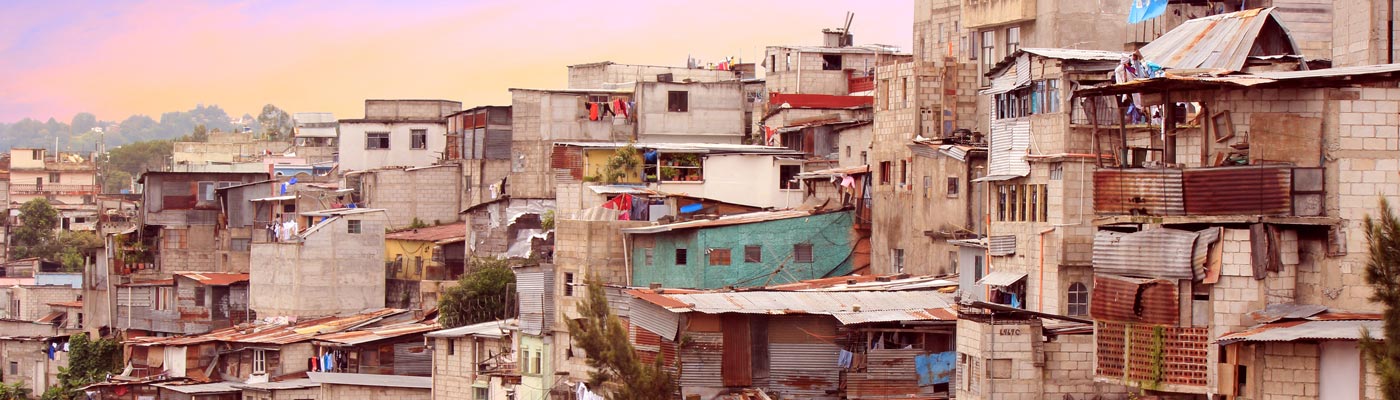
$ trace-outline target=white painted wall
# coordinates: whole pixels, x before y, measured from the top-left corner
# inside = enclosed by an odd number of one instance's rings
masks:
[[[388,166],[426,166],[438,161],[445,149],[446,122],[355,122],[355,120],[344,120],[340,126],[341,132],[339,144],[339,162],[342,170],[365,170]],[[390,149],[365,149],[366,135],[370,132],[390,132]],[[412,129],[427,129],[427,145],[425,149],[411,149],[411,133]]]
[[[803,189],[786,190],[779,188],[780,165],[801,165],[799,160],[782,160],[770,155],[755,155],[737,154],[735,155],[711,155],[703,158],[704,174],[704,182],[664,182],[657,185],[659,190],[670,193],[684,194],[727,202],[762,207],[771,207],[780,209],[795,207],[802,204]]]

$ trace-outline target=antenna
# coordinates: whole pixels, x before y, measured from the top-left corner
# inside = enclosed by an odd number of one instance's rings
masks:
[[[852,36],[849,29],[854,17],[854,12],[849,12],[848,10],[845,23],[842,34],[843,34],[842,41],[848,46],[852,46],[853,44]]]

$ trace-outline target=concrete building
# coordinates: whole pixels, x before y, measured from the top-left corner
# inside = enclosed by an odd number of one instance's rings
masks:
[[[1089,320],[1063,317],[977,303],[970,307],[964,306],[958,316],[956,339],[956,367],[955,394],[957,399],[1022,399],[1075,398],[1124,399],[1132,398],[1129,389],[1118,381],[1097,381],[1093,373],[1096,364],[1092,357],[1095,353],[1094,330]]]
[[[324,112],[299,112],[292,115],[295,123],[293,134],[293,145],[298,148],[315,147],[325,147],[336,148],[339,135],[338,128],[338,122],[332,113]]]
[[[855,238],[851,212],[816,213],[805,211],[778,211],[730,216],[714,220],[701,220],[671,224],[622,229],[631,252],[629,259],[632,269],[631,286],[641,287],[656,284],[669,288],[714,289],[726,287],[750,287],[845,275],[851,272]]]
[[[25,202],[39,198],[47,200],[60,214],[60,230],[94,230],[97,222],[96,195],[102,191],[97,181],[96,165],[88,156],[65,152],[54,154],[39,148],[12,148],[9,152],[8,204],[12,214]]]
[[[512,108],[507,106],[480,106],[447,115],[446,160],[508,160],[510,155]]]
[[[294,235],[291,240],[252,244],[250,279],[252,290],[251,309],[260,316],[287,316],[306,317],[330,315],[383,307],[385,296],[384,245],[384,235],[388,217],[382,209],[335,209],[313,212],[302,212],[300,216],[320,219],[317,223]]]
[[[1161,169],[1136,168],[1131,161],[1111,164],[1094,172],[1095,235],[1092,262],[1097,294],[1091,297],[1100,357],[1140,356],[1147,350],[1124,345],[1124,336],[1153,328],[1171,336],[1165,346],[1179,350],[1177,363],[1165,369],[1162,379],[1147,379],[1132,385],[1176,394],[1229,393],[1242,397],[1267,397],[1284,387],[1300,387],[1305,395],[1315,383],[1317,392],[1375,396],[1375,377],[1353,346],[1372,315],[1329,316],[1328,309],[1364,313],[1380,311],[1362,277],[1367,242],[1353,227],[1366,215],[1375,215],[1376,197],[1400,194],[1400,178],[1386,173],[1396,159],[1385,149],[1400,148],[1400,140],[1385,132],[1394,127],[1386,110],[1400,106],[1400,96],[1389,73],[1400,68],[1392,64],[1298,72],[1268,72],[1246,76],[1259,84],[1243,88],[1232,80],[1187,88],[1179,85],[1204,81],[1194,76],[1143,81],[1076,92],[1081,98],[1134,93],[1151,99],[1194,100],[1208,117],[1197,123],[1181,121],[1170,106],[1163,121],[1178,134],[1160,138],[1154,130],[1140,132],[1121,128],[1100,136],[1107,147],[1094,152],[1106,153],[1136,146],[1160,147],[1168,163]],[[1141,315],[1123,312],[1121,305],[1098,303],[1146,287],[1140,296],[1163,305],[1158,312]],[[1120,381],[1141,361],[1112,364],[1101,357],[1096,377]],[[1148,253],[1192,254],[1175,262],[1123,263],[1125,252],[1141,260]],[[1157,198],[1141,197],[1147,181],[1181,189]],[[1270,201],[1230,200],[1221,193],[1274,194]],[[1338,329],[1322,343],[1298,329]],[[1289,377],[1263,372],[1271,362],[1287,363]],[[1284,336],[1278,343],[1262,343],[1258,331]],[[1334,328],[1298,325],[1332,319]]]
[[[766,48],[762,65],[765,71],[764,79],[768,93],[838,95],[843,96],[862,90],[851,90],[852,79],[874,76],[873,68],[900,52],[896,47],[876,44],[853,45],[853,36],[841,29],[824,29],[823,34],[823,44],[819,46],[793,45],[770,46]]]
[[[141,225],[133,241],[147,244],[146,251],[155,267],[137,278],[147,280],[169,278],[171,273],[190,271],[223,272],[247,272],[247,270],[216,270],[220,265],[219,248],[216,244],[216,232],[219,225],[220,206],[217,189],[266,180],[266,173],[202,173],[156,172],[152,171],[142,175],[138,180],[144,187],[142,196]]]
[[[493,321],[436,331],[426,334],[433,350],[432,398],[436,400],[457,399],[488,400],[508,400],[508,388],[514,389],[515,385],[506,383],[511,378],[520,376],[520,366],[517,360],[513,333],[517,328],[515,319]]]
[[[408,227],[416,221],[427,225],[450,224],[460,219],[462,189],[461,168],[459,164],[453,163],[412,168],[398,167],[388,167],[352,172],[346,175],[347,188],[354,189],[356,201],[360,206],[384,210],[388,218],[388,229],[399,229]]]
[[[421,167],[430,165],[444,159],[446,146],[446,117],[463,109],[460,102],[441,100],[365,100],[365,116],[360,119],[343,119],[339,121],[338,161],[342,171],[358,171],[393,166]]]
[[[399,376],[389,377],[376,375],[343,373],[317,372],[308,372],[309,380],[321,385],[320,397],[324,399],[379,398],[390,398],[408,400],[430,400],[432,387],[431,378],[423,377],[407,377]]]
[[[726,145],[699,143],[679,143],[675,144],[640,144],[632,146],[640,153],[636,170],[625,172],[618,182],[639,185],[664,193],[684,193],[689,196],[723,202],[763,208],[790,208],[803,204],[801,184],[792,180],[804,170],[799,153],[785,148],[748,145]],[[558,193],[562,210],[569,211],[599,206],[584,200],[582,183],[601,181],[609,160],[620,149],[629,146],[624,142],[559,142],[554,145],[549,167],[561,173],[551,179],[564,192]]]
[[[0,361],[4,367],[3,383],[10,385],[18,384],[30,391],[32,398],[36,398],[50,387],[58,385],[60,368],[67,368],[70,357],[67,352],[61,351],[61,347],[67,340],[67,336],[7,337],[0,338]],[[59,350],[53,352],[54,356],[50,358],[48,354],[55,345]]]
[[[213,164],[230,164],[256,162],[269,155],[283,155],[294,151],[291,141],[265,140],[254,136],[252,132],[213,132],[208,135],[208,140],[201,142],[175,142],[172,151],[172,169],[191,168],[202,165]]]
[[[568,89],[607,89],[630,88],[638,83],[649,82],[713,82],[736,81],[741,78],[741,71],[647,65],[621,64],[608,61],[573,65],[568,66]]]

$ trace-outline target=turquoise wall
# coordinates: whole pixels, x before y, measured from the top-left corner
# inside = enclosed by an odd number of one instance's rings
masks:
[[[645,286],[655,282],[669,288],[714,289],[728,286],[743,287],[771,285],[824,277],[845,275],[851,272],[854,241],[852,230],[852,211],[843,211],[805,217],[711,228],[694,229],[645,235],[654,238],[654,257],[651,266],[645,262],[645,248],[632,245],[633,286]],[[731,265],[710,265],[706,249],[729,248],[731,253]],[[793,258],[794,244],[812,244],[814,263],[796,263]],[[744,254],[747,245],[760,245],[762,252],[761,263],[745,263]],[[687,262],[684,266],[675,264],[675,251],[678,247],[687,249]],[[633,245],[644,234],[632,234]]]

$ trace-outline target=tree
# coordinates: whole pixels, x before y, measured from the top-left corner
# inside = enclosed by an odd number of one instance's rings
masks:
[[[27,399],[30,391],[30,389],[24,387],[24,381],[19,381],[12,384],[8,384],[0,383],[0,400],[22,400]]]
[[[85,112],[81,112],[76,114],[75,114],[71,121],[71,129],[75,135],[90,131],[92,128],[97,127],[98,121],[93,113]]]
[[[54,237],[54,230],[58,225],[58,212],[45,200],[41,198],[36,198],[21,205],[19,219],[21,226],[15,227],[12,233],[12,250],[14,259],[50,256],[53,249],[49,247]]]
[[[103,171],[110,174],[114,171],[121,171],[127,173],[128,177],[137,176],[149,170],[161,170],[166,163],[168,158],[173,154],[173,143],[165,140],[157,140],[132,143],[112,149],[102,163],[101,167]],[[106,177],[111,180],[112,174]]]
[[[199,142],[207,142],[209,137],[208,134],[208,128],[204,124],[200,124],[195,126],[192,133],[188,138],[192,141]]]
[[[515,282],[515,277],[508,260],[492,258],[473,258],[471,262],[471,267],[455,286],[445,290],[438,304],[440,314],[439,321],[445,328],[449,328],[496,320],[504,318],[510,310],[511,291]]]
[[[595,370],[590,373],[590,387],[612,392],[609,398],[616,400],[637,400],[670,398],[676,389],[671,376],[664,368],[662,357],[658,356],[651,365],[642,363],[629,339],[629,334],[619,318],[611,311],[602,284],[595,279],[590,279],[587,288],[587,297],[577,305],[577,312],[582,318],[568,321],[568,330],[575,344],[587,354],[587,364]]]
[[[65,271],[72,272],[80,272],[89,259],[94,259],[103,246],[102,240],[93,231],[64,231],[58,233],[50,247],[54,253],[49,256],[61,262]]]
[[[266,135],[271,139],[275,140],[290,137],[293,127],[293,120],[290,114],[272,104],[266,104],[257,118],[262,131]]]
[[[1379,390],[1384,400],[1400,400],[1400,222],[1391,210],[1387,200],[1381,198],[1380,203],[1380,217],[1374,221],[1368,214],[1363,221],[1363,227],[1369,244],[1365,280],[1374,289],[1370,299],[1383,305],[1383,325],[1384,339],[1380,341],[1370,339],[1368,332],[1363,331],[1361,346],[1376,365],[1376,373],[1380,380]]]
[[[42,400],[74,400],[87,398],[80,388],[106,379],[107,374],[118,373],[122,367],[120,346],[112,339],[100,338],[96,340],[89,339],[87,333],[78,333],[69,337],[69,361],[67,367],[60,367],[57,385],[50,387],[43,393]]]

